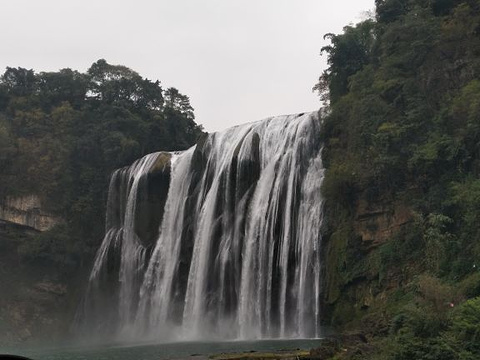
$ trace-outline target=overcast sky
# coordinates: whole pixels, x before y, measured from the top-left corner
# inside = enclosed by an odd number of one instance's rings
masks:
[[[103,58],[112,64],[124,65],[152,80],[160,80],[164,87],[174,86],[189,97],[194,108],[197,122],[203,125],[207,131],[216,131],[241,123],[254,121],[273,115],[312,111],[321,106],[318,97],[310,91],[325,66],[325,58],[319,56],[320,48],[327,43],[322,36],[329,32],[340,33],[343,26],[363,20],[366,12],[373,9],[375,0],[128,0],[13,0],[0,2],[0,66],[3,72],[6,66],[31,68],[37,71],[55,71],[67,67],[84,72],[96,60]]]

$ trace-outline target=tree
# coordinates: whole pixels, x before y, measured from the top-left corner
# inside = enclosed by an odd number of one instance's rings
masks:
[[[37,80],[33,70],[32,69],[28,70],[20,67],[16,68],[7,67],[7,68],[1,79],[2,84],[7,88],[11,95],[18,96],[26,96],[32,94],[36,90]]]
[[[85,75],[67,68],[68,69],[63,69],[58,72],[43,72],[38,75],[38,83],[39,95],[42,99],[41,103],[45,106],[51,106],[63,102],[69,102],[73,107],[80,108],[85,100],[89,84],[89,78]]]
[[[88,73],[90,77],[91,83],[89,90],[89,94],[92,98],[109,103],[129,103],[139,108],[146,108],[152,110],[160,110],[163,105],[163,95],[159,80],[154,82],[147,79],[143,79],[138,73],[124,66],[118,65],[111,65],[101,58],[89,68]]]
[[[328,99],[333,102],[337,100],[348,92],[348,82],[350,77],[362,69],[371,59],[373,52],[373,46],[375,38],[374,23],[371,19],[358,24],[354,27],[350,26],[344,27],[344,33],[339,35],[331,34],[326,34],[323,38],[327,38],[331,41],[331,45],[325,46],[321,49],[321,53],[327,53],[328,57],[327,62],[329,66],[320,77],[318,82],[314,89],[318,91],[320,95],[324,100]]]

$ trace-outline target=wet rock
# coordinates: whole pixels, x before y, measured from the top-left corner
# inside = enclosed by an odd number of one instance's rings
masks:
[[[148,173],[140,180],[135,216],[135,231],[140,240],[145,247],[149,247],[154,243],[157,238],[160,225],[163,215],[169,187],[171,168],[171,153],[159,153],[158,157]]]
[[[258,133],[253,133],[253,135],[245,139],[237,147],[234,152],[234,155],[232,161],[234,162],[232,167],[236,170],[232,173],[236,178],[235,183],[237,187],[235,191],[239,199],[257,182],[260,175],[261,168],[260,159],[260,151],[259,147],[260,143],[260,138]],[[242,146],[246,148],[248,152],[240,155],[240,150]]]
[[[365,356],[372,352],[373,348],[369,343],[365,335],[361,333],[354,333],[352,334],[342,334],[328,337],[322,341],[322,346],[310,350],[310,358],[322,360],[331,359],[354,359],[360,356]]]

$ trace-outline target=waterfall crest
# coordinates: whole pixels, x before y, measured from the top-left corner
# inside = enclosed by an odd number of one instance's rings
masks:
[[[114,171],[111,178],[107,211],[106,235],[96,257],[80,320],[90,333],[114,330],[116,339],[170,341],[175,340],[289,338],[318,337],[320,308],[320,264],[322,212],[323,202],[320,189],[324,174],[319,140],[320,120],[318,113],[272,117],[258,122],[242,125],[203,137],[195,146],[185,152],[149,154],[128,167]]]

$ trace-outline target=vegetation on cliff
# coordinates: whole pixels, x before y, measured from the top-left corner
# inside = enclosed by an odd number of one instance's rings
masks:
[[[65,68],[57,72],[44,72],[38,73],[22,68],[7,68],[0,81],[0,197],[39,194],[49,211],[61,216],[65,220],[65,224],[38,236],[36,242],[26,244],[20,249],[25,255],[56,262],[62,265],[78,265],[85,254],[89,257],[97,247],[102,237],[108,179],[113,169],[127,165],[145,154],[161,150],[183,150],[193,145],[202,129],[194,122],[193,110],[187,97],[174,88],[163,89],[159,82],[146,79],[127,67],[108,64],[105,60],[99,60],[92,65],[85,74]]]
[[[19,279],[38,269],[37,281],[43,277],[56,283],[70,284],[68,302],[77,303],[80,295],[75,288],[81,286],[81,277],[85,282],[95,252],[103,236],[106,200],[110,175],[114,169],[128,165],[145,154],[162,150],[183,150],[194,144],[203,129],[194,122],[193,109],[187,97],[174,88],[163,89],[158,81],[149,81],[127,67],[108,64],[105,60],[98,60],[84,74],[67,68],[56,72],[36,72],[22,68],[7,68],[0,81],[0,201],[7,196],[14,198],[32,194],[40,197],[45,210],[64,220],[46,232],[33,232],[28,236],[17,236],[12,232],[0,233],[0,247],[7,244],[5,256],[16,259],[21,271],[3,271],[0,275],[0,283],[14,285],[9,279],[14,275]],[[8,297],[4,297],[1,310],[6,310],[5,321],[12,323],[7,317],[16,315],[7,309],[26,302],[25,297],[14,288],[4,290]],[[20,324],[20,332],[32,333],[33,337],[42,334],[42,329],[36,332]],[[0,331],[0,338],[6,335]]]
[[[375,18],[344,28],[342,35],[327,34],[332,44],[322,49],[328,56],[329,67],[321,76],[315,88],[329,107],[323,138],[325,142],[324,160],[328,170],[323,189],[327,204],[325,264],[326,283],[325,298],[329,322],[343,329],[363,329],[373,337],[386,337],[390,350],[382,354],[383,358],[404,359],[468,359],[478,357],[480,331],[474,324],[479,317],[480,273],[480,108],[480,2],[471,0],[377,0]]]

